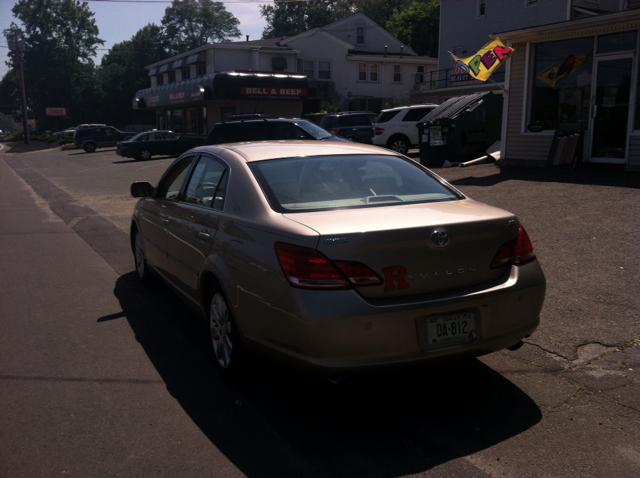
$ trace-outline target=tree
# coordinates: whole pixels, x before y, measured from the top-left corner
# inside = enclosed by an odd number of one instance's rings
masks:
[[[117,125],[122,125],[126,122],[140,122],[154,123],[154,117],[149,118],[149,112],[132,110],[132,100],[136,91],[150,87],[148,73],[144,66],[157,62],[167,57],[167,53],[163,47],[164,37],[160,26],[153,24],[148,24],[136,33],[130,40],[115,44],[102,59],[101,64],[97,71],[97,78],[101,99],[102,122]]]
[[[353,0],[314,0],[307,2],[279,2],[272,5],[260,5],[260,15],[266,20],[267,25],[263,31],[262,38],[272,38],[292,36],[314,28],[322,27],[356,13],[357,8]]]
[[[13,14],[24,24],[25,50],[23,56],[25,83],[28,98],[27,102],[39,124],[46,128],[51,128],[55,122],[45,116],[45,107],[65,107],[70,115],[77,118],[81,116],[81,110],[90,106],[86,104],[85,90],[92,87],[94,64],[92,59],[95,55],[97,46],[105,42],[98,37],[99,32],[87,3],[76,0],[18,0],[12,9]],[[13,23],[11,28],[5,31],[5,36],[9,35],[18,28]]]
[[[387,23],[394,13],[394,11],[401,11],[408,5],[412,3],[412,0],[354,0],[357,6],[357,10],[363,13],[379,25],[388,30]]]
[[[241,35],[238,26],[240,22],[233,14],[227,11],[223,3],[209,0],[173,0],[172,4],[166,10],[161,22],[164,29],[165,39],[165,44],[169,54],[178,54],[206,44],[210,41],[224,42]]]
[[[439,35],[439,22],[440,0],[414,0],[412,3],[401,10],[395,10],[392,16],[386,25],[387,29],[400,40],[421,55],[436,57],[438,56]]]

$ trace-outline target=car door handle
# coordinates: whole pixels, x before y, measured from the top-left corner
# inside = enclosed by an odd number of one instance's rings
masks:
[[[165,225],[165,226],[169,225],[169,220],[167,216],[163,214],[159,214],[159,218],[161,219],[163,225]]]
[[[204,231],[200,231],[198,234],[201,240],[205,241],[209,241],[211,238],[210,234],[208,232]]]

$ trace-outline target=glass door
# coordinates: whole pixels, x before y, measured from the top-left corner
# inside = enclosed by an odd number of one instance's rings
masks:
[[[595,76],[596,80],[593,85],[591,121],[590,161],[601,162],[622,163],[626,162],[629,114],[633,59],[633,54],[619,54],[595,59]]]

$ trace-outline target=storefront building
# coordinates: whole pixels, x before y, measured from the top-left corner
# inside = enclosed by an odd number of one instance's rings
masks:
[[[547,164],[554,137],[563,134],[580,136],[574,153],[581,162],[616,164],[629,171],[640,171],[640,133],[639,50],[640,9],[621,12],[497,34],[505,42],[517,50],[506,65],[504,108],[501,157],[506,163],[543,165]]]
[[[269,41],[248,41],[223,44],[210,44],[146,67],[149,72],[151,87],[136,92],[132,105],[133,109],[154,109],[156,114],[156,129],[170,129],[181,134],[205,137],[215,124],[224,120],[231,115],[256,113],[282,117],[300,117],[308,90],[307,76],[296,73],[298,51],[285,47],[280,47]]]

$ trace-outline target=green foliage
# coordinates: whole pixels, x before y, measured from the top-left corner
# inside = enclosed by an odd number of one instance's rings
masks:
[[[28,97],[27,103],[39,125],[48,129],[54,125],[54,119],[45,116],[46,107],[65,107],[71,116],[80,116],[83,104],[83,93],[91,87],[94,64],[92,60],[96,53],[97,46],[105,42],[98,37],[98,28],[87,3],[74,0],[18,0],[12,9],[13,14],[24,24],[25,50],[23,56],[25,83]],[[12,36],[17,27],[13,23],[11,28],[5,32],[5,36]],[[15,68],[16,61],[14,56],[12,62]]]
[[[24,137],[22,129],[18,129],[10,134],[5,139],[10,142],[15,141],[22,141]]]
[[[432,57],[438,57],[440,0],[415,0],[400,10],[396,9],[386,25],[386,27],[392,34],[419,54]]]
[[[169,53],[173,55],[193,49],[206,44],[210,41],[224,42],[241,35],[238,26],[240,22],[234,15],[227,11],[223,3],[210,0],[173,0],[172,4],[165,10],[165,14],[161,22],[164,29],[165,45]]]
[[[260,5],[260,15],[266,20],[267,24],[262,34],[262,38],[271,38],[292,36],[314,28],[321,27],[356,13],[357,8],[353,0],[312,0],[307,2],[281,2],[270,5]]]
[[[0,129],[4,132],[6,132],[14,128],[14,120],[12,116],[3,114],[4,113],[0,113]]]

